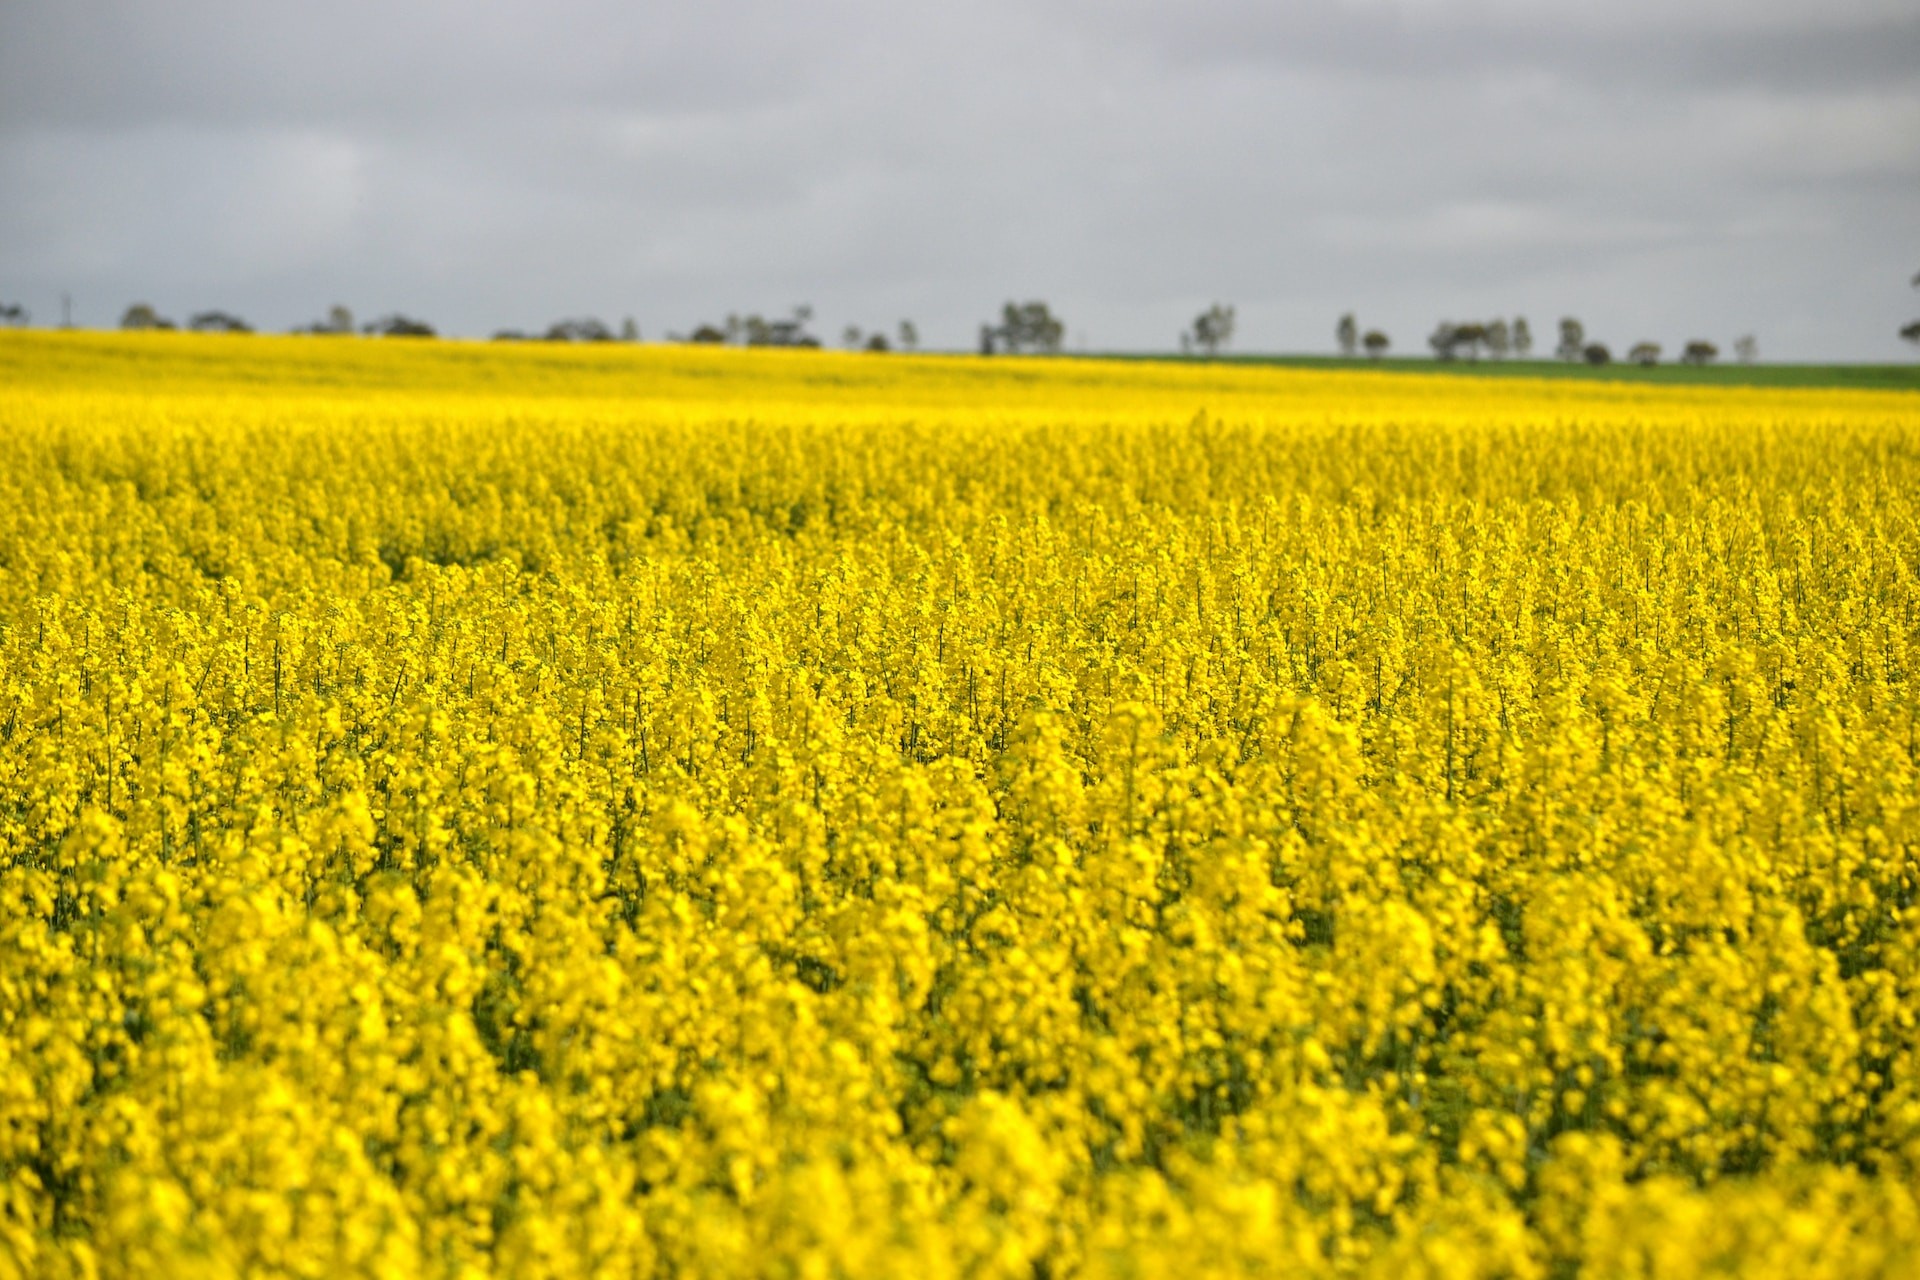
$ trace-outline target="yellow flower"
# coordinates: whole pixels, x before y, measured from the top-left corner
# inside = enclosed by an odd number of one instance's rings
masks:
[[[18,332],[0,339],[0,1275],[416,1276],[1899,1275],[1920,1271],[1919,803],[1920,412],[1910,395],[1293,371],[1265,367],[614,348],[589,350]]]

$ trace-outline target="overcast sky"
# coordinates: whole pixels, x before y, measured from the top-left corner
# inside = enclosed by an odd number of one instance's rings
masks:
[[[77,324],[107,326],[135,299],[175,316],[220,306],[270,329],[314,320],[337,301],[364,317],[400,309],[460,335],[541,326],[564,316],[635,317],[649,340],[703,321],[812,303],[822,336],[913,318],[929,346],[965,346],[1005,299],[1043,298],[1067,321],[1070,346],[1163,350],[1209,301],[1237,304],[1239,350],[1327,351],[1342,310],[1419,354],[1436,320],[1527,315],[1541,344],[1564,314],[1615,346],[1757,334],[1763,359],[1911,358],[1895,331],[1920,308],[1920,5],[1911,0],[1197,0],[735,3],[214,3],[207,0],[0,0],[0,297],[54,323],[69,292]]]

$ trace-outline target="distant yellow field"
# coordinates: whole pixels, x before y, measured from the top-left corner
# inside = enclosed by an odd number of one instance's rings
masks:
[[[322,339],[0,333],[0,1276],[1913,1276],[1920,1259],[1920,396],[1690,389],[1157,364]]]

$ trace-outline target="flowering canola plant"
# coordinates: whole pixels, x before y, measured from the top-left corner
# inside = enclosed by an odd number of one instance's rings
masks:
[[[0,334],[0,1276],[1897,1276],[1920,1272],[1920,400],[1901,394],[1681,389],[1155,364],[205,337]]]

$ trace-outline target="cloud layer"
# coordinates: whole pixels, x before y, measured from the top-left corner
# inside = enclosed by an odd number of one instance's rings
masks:
[[[176,314],[218,306],[285,328],[343,301],[365,315],[399,308],[473,335],[576,315],[635,316],[649,337],[726,314],[814,304],[824,332],[913,318],[931,344],[962,346],[1005,298],[1045,297],[1067,318],[1071,344],[1162,349],[1212,299],[1239,305],[1241,349],[1326,350],[1336,315],[1351,308],[1414,351],[1438,318],[1528,314],[1538,334],[1569,313],[1615,345],[1756,333],[1770,358],[1901,358],[1897,327],[1920,308],[1906,282],[1920,266],[1920,12],[1875,0],[1569,6],[1521,0],[1325,0],[1281,6],[1214,0],[904,6],[875,3],[458,4],[303,6],[26,0],[0,9],[0,296],[51,320],[70,291],[80,323],[109,324],[136,298]]]

